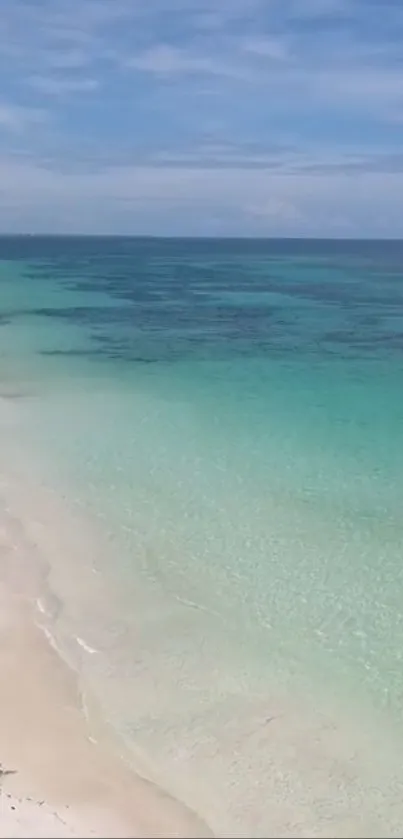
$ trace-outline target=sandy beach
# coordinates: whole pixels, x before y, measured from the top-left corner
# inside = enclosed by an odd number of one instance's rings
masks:
[[[59,657],[35,623],[28,603],[0,582],[0,759],[1,765],[0,788],[0,837],[101,837],[163,837],[208,836],[212,834],[192,813],[146,781],[133,774],[121,759],[105,744],[94,742],[81,708],[78,686],[74,675]]]

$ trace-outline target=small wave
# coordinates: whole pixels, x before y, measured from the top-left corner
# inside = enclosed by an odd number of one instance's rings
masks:
[[[38,610],[41,614],[46,615],[48,614],[47,610],[45,606],[40,598],[39,597],[36,601],[36,605]]]
[[[50,645],[56,652],[60,658],[64,659],[62,651],[59,647],[53,635],[49,629],[45,626],[38,624],[39,629],[42,631]]]
[[[82,639],[78,636],[76,636],[76,640],[79,645],[87,652],[91,654],[94,654],[98,652],[98,650],[90,646]]]

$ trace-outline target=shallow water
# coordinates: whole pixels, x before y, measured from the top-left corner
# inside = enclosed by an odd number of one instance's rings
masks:
[[[400,835],[403,812],[400,767],[402,728],[403,573],[402,569],[403,429],[403,244],[389,243],[17,238],[0,240],[0,351],[2,355],[3,456],[13,474],[6,489],[36,551],[40,582],[35,590],[53,635],[131,749],[137,767],[196,810],[220,836]]]

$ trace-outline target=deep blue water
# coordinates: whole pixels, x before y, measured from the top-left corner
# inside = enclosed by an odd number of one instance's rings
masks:
[[[113,311],[101,303],[77,300],[76,305],[36,307],[28,300],[27,311],[76,323],[91,331],[95,351],[108,356],[139,362],[177,360],[213,354],[217,357],[303,354],[367,357],[390,355],[402,349],[402,323],[401,319],[403,246],[401,242],[334,242],[301,240],[267,241],[111,239],[15,237],[0,240],[0,258],[26,262],[26,280],[58,280],[62,289],[79,292],[101,291],[113,296],[115,303]],[[17,309],[2,315],[11,317],[25,312]],[[35,286],[27,283],[27,288],[35,296]]]

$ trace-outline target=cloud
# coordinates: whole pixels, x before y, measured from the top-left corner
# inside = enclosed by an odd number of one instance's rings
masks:
[[[328,233],[338,230],[370,231],[400,228],[402,172],[401,127],[403,116],[403,4],[394,0],[76,0],[3,0],[0,22],[0,65],[4,98],[0,108],[0,152],[3,156],[1,199],[13,212],[0,218],[2,227],[8,223],[63,229],[75,224],[94,229],[140,229],[211,231],[215,224],[220,231]]]
[[[95,90],[99,87],[99,83],[97,79],[87,78],[73,78],[50,76],[32,76],[26,80],[31,86],[42,93],[46,94],[59,96],[68,93],[87,93]]]
[[[399,150],[387,153],[372,151],[364,152],[357,147],[347,148],[343,150],[337,147],[325,151],[319,148],[296,149],[284,147],[274,147],[271,151],[267,149],[249,148],[242,145],[238,147],[234,144],[222,145],[206,144],[186,151],[173,153],[168,151],[157,153],[144,158],[144,162],[167,167],[173,166],[190,167],[205,170],[213,169],[236,168],[244,170],[260,170],[267,173],[278,173],[287,175],[326,174],[376,173],[380,174],[403,173],[403,152]]]
[[[165,44],[159,44],[127,60],[126,66],[131,68],[163,77],[186,75],[219,76],[238,79],[245,79],[248,75],[234,65],[208,55],[200,55]]]
[[[84,49],[72,48],[71,49],[57,50],[48,50],[44,49],[42,52],[42,58],[44,66],[58,70],[74,70],[84,68],[90,61],[90,56]]]
[[[0,24],[0,39],[1,51],[13,65],[9,68],[17,72],[19,68],[33,67],[37,71],[42,65],[70,69],[84,66],[101,55],[110,38],[110,28],[127,20],[131,23],[136,5],[129,0],[44,0],[32,3],[27,0],[3,0]]]
[[[59,168],[44,162],[38,165],[34,160],[3,157],[0,161],[0,177],[2,200],[0,207],[0,226],[5,230],[25,230],[33,232],[121,232],[135,234],[156,234],[281,235],[353,235],[401,236],[403,232],[403,174],[402,159],[398,172],[352,171],[347,174],[337,169],[312,172],[290,167],[274,171],[238,166],[210,169],[188,165],[157,166],[152,164],[100,167],[93,171],[61,172]]]
[[[257,56],[276,61],[281,61],[289,59],[289,51],[284,41],[278,38],[258,37],[253,37],[245,40],[241,43],[241,48],[245,51]]]
[[[0,103],[0,130],[1,128],[13,133],[19,133],[23,132],[28,128],[36,124],[41,124],[45,122],[47,118],[46,112],[41,108],[24,107],[12,104]]]

